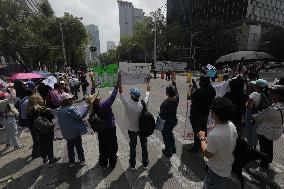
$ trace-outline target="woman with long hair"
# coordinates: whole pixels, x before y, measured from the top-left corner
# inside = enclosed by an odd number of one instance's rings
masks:
[[[29,118],[30,118],[32,122],[32,126],[36,128],[34,128],[39,134],[39,140],[41,156],[43,160],[43,164],[45,165],[49,162],[50,166],[55,164],[56,163],[60,160],[60,158],[54,157],[53,146],[54,132],[53,128],[50,129],[46,132],[41,132],[35,125],[36,120],[40,117],[44,118],[45,120],[50,122],[51,124],[54,117],[52,110],[44,106],[44,101],[42,97],[40,95],[34,94],[29,99],[27,110],[27,114]]]

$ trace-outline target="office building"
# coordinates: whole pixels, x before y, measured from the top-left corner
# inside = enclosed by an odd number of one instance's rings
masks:
[[[115,49],[115,42],[111,41],[107,41],[107,51],[112,50],[110,49]]]
[[[43,0],[17,0],[17,3],[18,1],[21,5],[26,6],[28,7],[31,12],[39,12],[39,8],[40,4],[42,1]]]
[[[119,12],[119,17],[120,33],[120,37],[125,36],[132,36],[133,34],[133,30],[135,23],[142,21],[143,21],[144,17],[144,13],[142,9],[134,8],[133,4],[130,2],[124,1],[120,1],[120,0],[116,2],[118,2]]]
[[[190,15],[191,9],[191,0],[167,0],[167,24],[170,24],[176,22],[180,23],[181,26],[183,30],[187,30],[190,24],[190,19],[191,13]]]
[[[96,51],[94,52],[92,52],[92,56],[96,57],[100,55],[101,54],[100,45],[100,40],[99,29],[97,25],[90,24],[92,25],[88,25],[87,28],[88,31],[90,36],[90,40],[89,42],[91,47],[96,47]]]

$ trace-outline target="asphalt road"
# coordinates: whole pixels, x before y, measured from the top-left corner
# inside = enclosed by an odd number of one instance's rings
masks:
[[[30,156],[31,152],[31,138],[29,132],[25,130],[21,132],[21,141],[26,147],[18,151],[4,150],[4,145],[0,144],[0,188],[24,188],[93,188],[128,189],[132,188],[139,189],[145,188],[170,189],[197,189],[202,188],[205,171],[204,172],[205,163],[204,158],[200,155],[194,155],[187,152],[191,145],[191,141],[187,141],[183,139],[186,115],[187,105],[186,101],[187,85],[183,76],[177,76],[177,84],[180,96],[180,103],[178,109],[178,114],[179,122],[174,132],[176,138],[177,152],[172,158],[170,162],[162,156],[163,142],[160,132],[156,131],[152,136],[148,138],[148,147],[150,164],[147,170],[143,170],[142,165],[141,150],[139,140],[137,147],[137,170],[133,171],[128,168],[129,151],[127,130],[124,127],[123,108],[118,96],[113,106],[117,127],[117,134],[119,146],[117,166],[112,170],[107,169],[103,170],[98,165],[98,143],[96,134],[89,133],[83,137],[83,143],[87,165],[84,167],[75,166],[72,170],[68,166],[68,160],[65,140],[61,140],[55,141],[54,150],[56,155],[62,157],[62,161],[58,164],[51,167],[41,165],[41,159],[31,160]],[[282,138],[275,143],[273,168],[274,170],[270,175],[264,175],[244,171],[246,182],[246,188],[284,188],[284,154],[283,149],[284,139]],[[156,116],[158,115],[159,107],[162,102],[166,97],[165,92],[165,88],[169,83],[168,81],[157,79],[151,81],[152,87],[150,100],[149,111]],[[239,183],[234,177],[226,183],[230,189],[239,188]],[[107,98],[113,89],[108,89],[100,89],[100,93],[103,99]],[[146,89],[146,85],[139,85],[144,94]],[[4,130],[0,130],[0,138],[3,139]],[[128,93],[130,86],[124,88],[124,91]],[[275,73],[268,76],[274,78]]]

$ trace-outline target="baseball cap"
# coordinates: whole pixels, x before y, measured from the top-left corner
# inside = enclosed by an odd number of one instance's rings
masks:
[[[268,86],[268,82],[266,80],[262,79],[259,79],[255,81],[251,81],[251,83],[258,86],[259,87],[263,88]]]
[[[137,97],[136,98],[141,96],[140,90],[137,88],[132,88],[130,89],[130,93],[133,97]]]
[[[62,93],[61,97],[60,95],[60,100],[63,101],[70,99],[71,99],[75,96],[68,93]]]

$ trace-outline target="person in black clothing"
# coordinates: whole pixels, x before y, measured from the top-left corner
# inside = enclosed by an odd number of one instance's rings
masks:
[[[245,94],[245,90],[244,88],[246,83],[242,75],[238,75],[236,78],[232,79],[229,85],[230,87],[230,92],[227,92],[224,97],[232,101],[236,108],[236,110],[232,121],[236,127],[238,132],[240,133],[243,131],[244,125],[245,115],[246,107],[246,103],[248,99],[248,95]]]
[[[207,136],[207,124],[211,106],[215,98],[216,94],[215,90],[211,84],[210,81],[210,77],[205,75],[204,75],[200,77],[200,81],[199,84],[200,88],[197,88],[197,86],[192,86],[190,83],[188,95],[188,100],[191,100],[190,116],[190,120],[194,134],[194,145],[190,150],[190,152],[194,153],[198,153],[200,150],[200,141],[197,135],[200,131],[205,131],[205,132]]]
[[[38,87],[37,88],[38,93],[40,94],[44,101],[45,101],[49,93],[52,89],[50,86],[43,84],[45,83],[40,83]]]
[[[52,120],[54,117],[52,110],[45,107],[44,105],[44,101],[41,96],[37,95],[32,95],[30,98],[28,103],[27,114],[31,121],[34,128],[34,121],[40,116],[45,118],[52,123]],[[38,131],[39,137],[40,153],[43,160],[43,164],[46,165],[49,161],[49,165],[52,165],[58,162],[61,158],[54,157],[53,147],[54,131],[55,130],[51,130],[46,133],[41,133],[38,129]]]
[[[177,114],[177,109],[179,102],[179,96],[176,85],[176,77],[174,72],[172,75],[172,84],[167,87],[166,90],[166,94],[168,98],[164,100],[160,107],[160,112],[159,117],[160,115],[161,119],[165,120],[165,124],[162,132],[163,140],[165,145],[165,149],[162,151],[165,156],[166,157],[170,158],[174,154],[176,153],[175,139],[173,134],[172,132],[174,128],[177,124],[178,123]]]
[[[87,88],[89,85],[88,81],[87,80],[85,74],[83,77],[82,75],[81,83],[83,95],[83,99],[85,99],[87,94]]]

